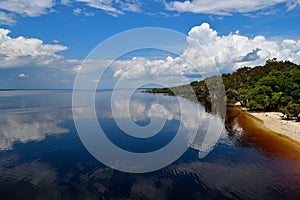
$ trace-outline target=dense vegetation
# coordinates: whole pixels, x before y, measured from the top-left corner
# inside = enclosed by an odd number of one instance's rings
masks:
[[[288,61],[277,61],[275,58],[270,60],[267,60],[265,65],[252,68],[248,67],[240,68],[236,72],[229,74],[223,74],[222,77],[226,92],[227,102],[231,103],[240,102],[243,106],[253,110],[268,111],[280,111],[287,115],[287,117],[297,117],[300,112],[300,65],[298,65]],[[211,77],[198,82],[198,81],[193,82],[189,85],[195,90],[191,91],[187,85],[175,87],[173,88],[153,89],[148,92],[156,93],[158,92],[172,94],[176,91],[175,93],[186,97],[191,96],[191,93],[195,93],[199,99],[205,99],[210,100],[209,91],[207,87],[207,82],[213,80],[215,77]]]

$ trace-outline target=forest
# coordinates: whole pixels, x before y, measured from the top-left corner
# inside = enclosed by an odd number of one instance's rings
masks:
[[[300,113],[300,65],[298,65],[289,61],[279,61],[275,58],[266,61],[265,65],[261,66],[257,66],[252,68],[248,67],[243,67],[232,73],[222,74],[222,78],[226,93],[226,99],[227,103],[233,103],[240,102],[242,106],[252,110],[263,111],[280,111],[285,114],[287,118],[299,117]],[[148,91],[151,93],[165,93],[173,95],[175,90],[176,95],[179,95],[189,97],[192,93],[196,95],[198,99],[205,99],[209,101],[210,97],[209,91],[207,86],[207,82],[213,80],[215,77],[210,77],[203,80],[190,83],[190,87],[186,87],[189,85],[184,85],[171,88],[154,88]],[[192,92],[190,88],[194,89]]]

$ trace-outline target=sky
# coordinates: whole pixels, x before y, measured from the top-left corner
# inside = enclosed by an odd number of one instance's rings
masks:
[[[86,80],[95,83],[100,83],[98,88],[113,88],[117,80],[121,79],[128,80],[122,87],[130,87],[130,82],[139,80],[156,82],[162,79],[169,79],[166,83],[169,86],[186,83],[179,81],[178,77],[185,77],[186,82],[193,81],[210,75],[216,66],[219,73],[228,73],[245,66],[253,67],[259,65],[263,65],[267,59],[276,58],[280,60],[287,60],[300,64],[300,0],[271,0],[267,1],[255,0],[248,1],[242,0],[237,1],[227,0],[192,0],[188,1],[154,0],[145,1],[137,0],[13,0],[0,0],[0,89],[72,89],[77,73],[90,73],[99,68],[106,68],[105,75],[99,79]],[[170,40],[170,45],[175,48],[182,47],[181,51],[176,54],[158,49],[147,49],[135,51],[121,56],[116,62],[107,58],[92,59],[88,57],[98,45],[125,31],[145,27],[154,27],[170,29],[183,34],[186,44],[182,45],[180,41]],[[118,47],[111,47],[106,50],[114,51]],[[190,62],[198,64],[192,66]]]

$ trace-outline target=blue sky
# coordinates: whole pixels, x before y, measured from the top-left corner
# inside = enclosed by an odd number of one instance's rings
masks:
[[[18,0],[14,1],[4,0],[0,2],[0,88],[72,88],[73,83],[78,67],[83,59],[100,43],[114,35],[133,28],[150,27],[161,27],[178,31],[186,35],[189,47],[178,57],[157,51],[136,52],[135,56],[141,58],[133,60],[130,56],[124,60],[125,64],[120,62],[110,69],[112,77],[116,79],[126,73],[128,66],[141,72],[127,79],[141,77],[155,81],[155,77],[151,76],[154,67],[159,67],[159,74],[172,71],[168,76],[185,75],[190,75],[193,71],[179,65],[179,60],[185,56],[191,59],[199,59],[192,54],[198,49],[192,49],[192,42],[198,41],[207,51],[208,57],[212,59],[222,72],[230,72],[242,66],[253,66],[261,64],[267,59],[275,56],[281,59],[287,59],[299,63],[300,59],[300,1],[272,0],[265,2],[256,0],[248,1],[238,1],[223,0],[211,1],[207,0],[173,1],[155,0],[151,1],[129,0],[79,0],[73,1],[61,0]],[[209,66],[203,65],[198,68],[204,75]],[[105,87],[111,87],[108,83]],[[187,81],[195,80],[192,78]]]

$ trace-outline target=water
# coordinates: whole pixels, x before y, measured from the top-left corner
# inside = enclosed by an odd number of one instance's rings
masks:
[[[229,110],[226,122],[226,128],[211,152],[205,158],[199,158],[199,152],[202,148],[203,134],[207,128],[207,120],[217,116],[211,116],[201,105],[187,100],[183,100],[184,108],[189,115],[185,117],[184,126],[190,148],[176,161],[164,168],[153,172],[138,174],[121,172],[107,167],[92,156],[83,145],[77,133],[73,119],[71,101],[72,91],[0,91],[0,193],[1,199],[297,199],[300,195],[300,153],[295,144],[254,127],[247,118],[238,115],[235,110]],[[111,113],[109,99],[112,91],[99,91],[96,95],[96,109],[99,122],[106,132],[108,138],[122,148],[132,152],[141,153],[160,149],[174,139],[180,122],[178,117],[181,112],[175,97],[137,92],[133,97],[130,106],[131,119],[140,126],[146,126],[150,123],[149,116],[149,111],[158,119],[162,116],[167,116],[166,124],[158,135],[145,139],[140,139],[125,135],[121,129],[117,127]],[[200,115],[202,122],[196,140],[190,142],[189,135],[195,127],[193,121],[196,114],[194,111],[196,107],[200,107]],[[125,120],[128,116],[122,112],[122,100],[121,96],[112,103],[119,108],[113,117]],[[84,115],[84,108],[77,107],[77,111]],[[253,126],[253,131],[243,130],[247,126]],[[158,105],[165,106],[164,110]]]

